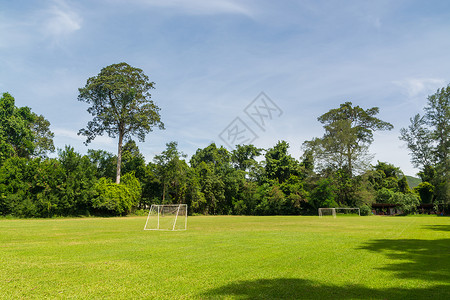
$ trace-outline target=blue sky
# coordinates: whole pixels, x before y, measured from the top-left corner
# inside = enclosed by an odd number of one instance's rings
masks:
[[[274,146],[279,139],[290,142],[292,156],[300,158],[301,144],[306,140],[324,135],[317,117],[347,100],[364,108],[380,107],[380,118],[393,124],[395,128],[389,132],[377,132],[371,150],[375,155],[374,160],[386,161],[400,167],[407,174],[413,175],[417,172],[410,163],[408,152],[403,142],[398,139],[400,128],[408,126],[410,117],[422,112],[427,96],[450,82],[450,1],[346,1],[190,0],[100,0],[70,1],[66,0],[12,1],[0,0],[0,93],[9,92],[15,97],[17,106],[29,106],[35,112],[43,115],[50,121],[56,147],[72,146],[83,154],[90,148],[116,152],[116,141],[105,136],[99,137],[87,147],[76,133],[91,119],[86,104],[77,101],[78,88],[83,87],[89,77],[97,75],[102,67],[123,61],[140,68],[157,84],[151,96],[160,109],[167,130],[154,130],[139,147],[148,160],[165,149],[165,143],[177,141],[181,150],[189,155],[211,143],[224,144],[219,136],[237,117],[257,135],[254,145],[265,148]],[[266,122],[263,131],[243,111],[262,91],[283,111]]]

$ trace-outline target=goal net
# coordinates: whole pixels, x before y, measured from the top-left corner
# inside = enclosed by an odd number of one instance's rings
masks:
[[[175,204],[173,205],[151,205],[151,207],[143,230],[169,230],[173,231],[180,230],[187,230],[187,204]]]
[[[355,215],[360,216],[360,209],[358,208],[319,208],[318,214],[319,212],[319,217],[328,216],[333,216],[335,219],[337,215]]]

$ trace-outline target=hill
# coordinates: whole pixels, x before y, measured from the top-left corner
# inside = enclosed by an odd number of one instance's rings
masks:
[[[407,179],[408,184],[411,189],[417,186],[422,182],[421,179],[416,177],[405,175]]]

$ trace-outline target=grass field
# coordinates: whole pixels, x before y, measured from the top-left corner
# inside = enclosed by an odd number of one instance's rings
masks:
[[[173,232],[143,231],[146,217],[15,220],[0,219],[0,299],[60,298],[181,299],[185,298],[208,299],[450,299],[450,217],[350,217],[326,218],[295,216],[251,217],[229,216],[189,217],[187,231]]]

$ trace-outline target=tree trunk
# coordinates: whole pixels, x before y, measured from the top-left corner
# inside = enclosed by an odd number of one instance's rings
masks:
[[[120,131],[119,136],[118,150],[117,163],[117,167],[116,180],[116,184],[120,184],[121,169],[122,155],[122,149],[123,137],[123,133],[121,132]]]
[[[162,202],[164,205],[165,201],[165,195],[166,187],[165,180],[163,180],[163,193]]]

